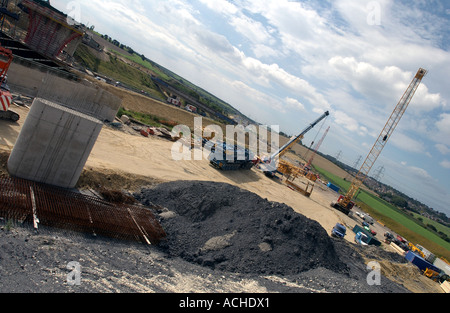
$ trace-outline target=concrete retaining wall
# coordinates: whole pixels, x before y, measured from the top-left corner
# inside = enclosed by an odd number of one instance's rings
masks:
[[[79,178],[92,149],[102,128],[103,123],[95,118],[44,99],[36,98],[33,103],[8,161],[8,171],[13,176],[66,188],[74,188]]]
[[[36,97],[48,100],[73,109],[95,117],[103,121],[113,121],[121,105],[122,101],[119,97],[115,96],[107,91],[89,84],[78,81],[75,75],[64,71],[58,70],[36,63],[30,62],[24,59],[14,59],[8,72],[8,84],[13,92],[21,93],[31,97]]]
[[[19,57],[20,56],[14,56],[13,62],[11,64],[8,73],[8,84],[11,88],[13,92],[17,92],[32,97],[36,97],[39,89],[45,77],[49,75],[60,77],[62,79],[75,81],[78,79],[74,74],[64,71]]]

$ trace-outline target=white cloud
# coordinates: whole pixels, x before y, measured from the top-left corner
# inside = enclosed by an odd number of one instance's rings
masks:
[[[237,13],[238,13],[238,8],[232,3],[226,0],[200,0],[203,4],[207,5],[208,8],[213,11],[226,15],[233,15]]]
[[[434,139],[438,142],[444,145],[450,146],[450,114],[446,113],[444,113],[439,116],[439,120],[435,125],[437,129],[437,133],[435,134],[434,135]]]
[[[350,131],[354,132],[358,130],[359,128],[359,123],[353,118],[348,115],[344,112],[340,111],[335,111],[337,112],[334,112],[335,123],[345,128]]]
[[[433,178],[425,169],[413,166],[408,166],[408,171],[414,176],[421,179],[426,179],[435,181],[434,180]]]
[[[336,70],[337,74],[354,88],[359,93],[371,101],[381,101],[380,105],[387,107],[391,107],[398,102],[414,77],[416,73],[406,72],[395,66],[388,66],[380,68],[366,62],[359,62],[353,57],[349,57],[335,56],[329,60],[329,65]],[[411,102],[411,106],[417,110],[424,111],[430,111],[438,107],[442,106],[442,100],[439,94],[431,94],[426,85],[422,82],[414,96],[414,101]]]
[[[295,99],[288,97],[286,97],[285,101],[288,107],[296,109],[303,111],[305,111],[305,107],[302,103]]]
[[[441,162],[440,164],[443,168],[447,169],[450,169],[450,162],[449,160],[445,160]]]
[[[438,149],[441,154],[446,155],[450,154],[450,148],[447,146],[443,144],[437,144],[435,145],[436,149]]]
[[[274,42],[274,40],[265,27],[262,23],[253,20],[246,16],[242,16],[238,17],[232,17],[230,23],[236,30],[239,33],[246,37],[250,41],[257,44],[262,43],[269,43]]]

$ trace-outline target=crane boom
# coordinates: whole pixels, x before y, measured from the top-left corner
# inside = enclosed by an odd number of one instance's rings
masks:
[[[310,167],[312,162],[314,158],[317,153],[318,150],[323,142],[329,131],[330,127],[328,127],[324,134],[316,146],[315,145],[314,151],[307,164],[305,167],[309,168]]]
[[[306,128],[298,135],[292,138],[284,145],[271,155],[269,158],[262,160],[260,167],[265,174],[267,176],[271,178],[275,177],[275,173],[277,172],[277,167],[278,159],[282,156],[300,140],[303,139],[304,135],[330,114],[329,111],[324,112],[317,120],[312,123]]]
[[[365,160],[356,176],[354,178],[347,194],[338,201],[338,205],[344,208],[348,208],[353,198],[363,183],[375,162],[391,136],[407,108],[422,80],[427,73],[427,70],[420,68],[395,108],[368,155]]]
[[[298,135],[292,138],[284,145],[275,152],[270,157],[271,160],[275,159],[275,158],[283,155],[296,143],[300,140],[303,139],[304,135],[313,128],[321,121],[326,117],[329,116],[329,111],[326,111],[325,113],[320,116],[317,120],[312,123],[306,128]]]

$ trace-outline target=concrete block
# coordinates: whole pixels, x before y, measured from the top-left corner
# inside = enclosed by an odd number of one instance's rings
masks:
[[[70,189],[75,187],[87,160],[102,128],[103,124],[100,120],[44,99],[36,98],[33,103],[8,161],[8,171],[13,176]]]

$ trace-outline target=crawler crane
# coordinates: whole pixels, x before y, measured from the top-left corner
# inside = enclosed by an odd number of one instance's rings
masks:
[[[383,129],[365,160],[356,176],[355,176],[349,189],[345,196],[341,195],[337,202],[330,203],[332,207],[348,215],[354,204],[352,200],[368,175],[372,167],[392,134],[407,108],[422,80],[427,73],[427,70],[420,68],[395,108]]]

